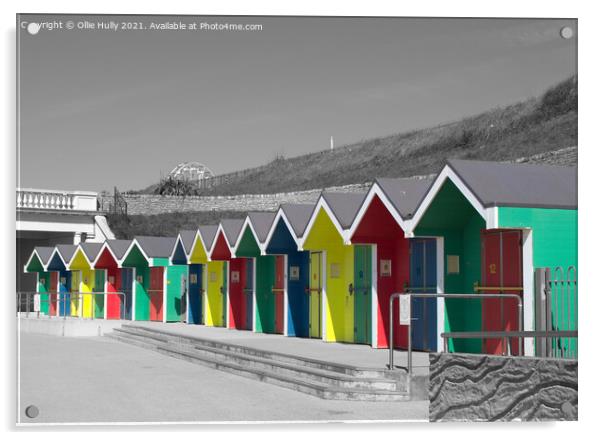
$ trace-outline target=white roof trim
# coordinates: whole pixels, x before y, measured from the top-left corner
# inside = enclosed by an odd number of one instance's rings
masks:
[[[98,261],[105,249],[108,249],[109,252],[117,264],[117,267],[120,268],[122,267],[121,264],[122,261],[116,257],[116,256],[110,247],[107,241],[105,241],[101,247],[96,257],[92,263],[92,267],[95,268]],[[126,255],[125,253],[124,256]]]
[[[42,265],[44,271],[47,271],[47,265],[45,265],[35,247],[31,254],[23,268],[24,273],[29,273],[26,269],[29,265],[34,255],[36,255],[38,259]],[[51,254],[51,258],[48,260],[50,261],[53,255],[54,255],[54,250]],[[55,250],[56,252],[56,247]]]
[[[197,238],[200,240],[202,246],[208,261],[211,261],[211,256],[207,246],[200,232],[200,229],[197,229],[195,236],[195,237],[191,251],[187,258],[189,264],[192,264],[191,261],[192,254],[194,250],[194,248],[196,244]],[[217,236],[217,232],[219,229],[216,230],[216,234]],[[215,235],[214,238],[215,240]]]
[[[173,247],[169,257],[169,264],[173,266],[173,262],[172,260],[178,245],[178,243],[181,243],[184,250],[185,256],[188,262],[190,257],[189,253],[187,253],[181,238],[181,233],[179,232],[176,239]],[[196,239],[196,233],[195,235],[195,241]],[[193,248],[194,246],[194,240],[193,242]],[[198,228],[197,231],[198,233]]]
[[[65,267],[65,270],[68,270],[68,263],[65,259],[63,255],[61,253],[58,247],[55,246],[55,248],[51,255],[49,259],[49,263],[53,259],[55,254],[59,254],[58,255],[62,262]],[[47,268],[46,266],[45,270]]]
[[[137,246],[147,261],[150,267],[153,263],[151,258],[147,255],[143,248],[139,243],[135,237],[124,254],[122,261],[123,262],[130,253],[135,245],[136,246]]]
[[[264,244],[259,239],[252,222],[248,214],[239,232],[235,245],[231,249],[232,256],[236,256],[236,251],[237,251],[247,226],[249,227],[257,243],[260,250],[260,255],[265,255]]]
[[[378,183],[374,182],[371,187],[364,200],[349,229],[349,240],[354,235],[375,197],[378,197],[384,205],[400,227],[405,233],[408,227],[409,222],[403,219],[388,197]]]
[[[268,245],[272,239],[280,219],[282,219],[287,227],[291,236],[296,244],[299,251],[301,250],[301,238],[297,236],[295,231],[290,223],[284,210],[280,207],[277,212],[266,239],[263,245],[262,251],[262,255],[265,255]]]
[[[214,251],[221,231],[227,246],[229,249],[231,256],[231,258],[234,254],[234,252],[228,241],[226,234],[221,222],[220,222],[212,243],[210,251],[208,255],[208,258],[210,258]]]
[[[325,209],[324,210],[339,233],[343,240],[344,244],[350,244],[348,234],[349,230],[344,230],[325,199],[321,194],[315,206],[309,221],[305,229],[302,237],[299,241],[300,245],[300,252],[303,248],[307,239],[309,234],[313,227],[321,208]]]
[[[448,179],[455,185],[483,219],[487,220],[487,215],[485,207],[481,204],[475,195],[464,183],[458,175],[448,164],[443,169],[439,174],[418,207],[413,217],[408,222],[408,231],[410,231],[409,236],[413,236],[415,227],[420,221],[447,179]],[[489,228],[490,224],[487,224],[487,228]]]

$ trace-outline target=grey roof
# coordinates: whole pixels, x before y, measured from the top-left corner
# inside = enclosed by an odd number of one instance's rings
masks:
[[[421,179],[411,178],[377,178],[375,182],[381,189],[403,219],[410,218],[415,212],[420,202],[424,197],[433,182],[433,178],[425,178]]]
[[[85,242],[80,244],[83,251],[88,259],[91,262],[95,260],[102,247],[102,243],[97,243]]]
[[[484,207],[497,206],[514,206],[577,209],[577,167],[568,167],[547,165],[506,163],[462,160],[449,160],[448,164],[464,183],[474,194]]]
[[[248,216],[253,228],[257,235],[260,242],[262,243],[266,240],[270,230],[271,226],[276,215],[276,212],[249,212]]]
[[[244,219],[224,219],[220,222],[223,229],[227,240],[230,246],[234,246],[235,244],[241,229],[244,223]]]
[[[345,193],[323,192],[322,195],[330,208],[341,225],[344,229],[348,229],[351,225],[365,197],[366,192],[358,193]]]
[[[52,255],[54,251],[55,247],[37,246],[34,249],[43,265],[47,265],[49,262]]]
[[[106,240],[107,245],[111,250],[117,259],[121,260],[125,255],[126,252],[131,244],[131,240],[112,239],[114,240]]]
[[[298,238],[302,236],[314,210],[315,205],[311,204],[282,204],[281,207],[288,221],[292,227],[295,233]]]
[[[192,251],[192,249],[196,235],[197,230],[181,230],[179,233],[180,239],[182,243],[185,253],[188,254]]]
[[[76,251],[77,247],[76,245],[72,245],[60,244],[55,247],[65,262],[68,263],[71,259]]]
[[[176,240],[176,238],[174,237],[139,236],[134,237],[142,249],[149,258],[165,258],[170,257]]]
[[[212,244],[218,229],[218,225],[203,225],[199,226],[198,230],[200,234],[205,245],[210,247]],[[207,248],[206,251],[210,251]]]

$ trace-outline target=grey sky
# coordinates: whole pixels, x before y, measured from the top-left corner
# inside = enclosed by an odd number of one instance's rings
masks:
[[[139,189],[155,182],[180,162],[197,160],[219,173],[264,164],[280,153],[288,157],[328,148],[331,134],[338,145],[446,122],[537,95],[551,85],[576,73],[576,37],[565,41],[558,33],[565,24],[577,29],[575,20],[521,20],[261,17],[169,17],[23,16],[22,21],[66,20],[163,22],[167,21],[262,24],[262,31],[131,31],[41,30],[36,36],[20,30],[21,185],[25,187],[92,190],[110,189],[114,184],[121,189]]]

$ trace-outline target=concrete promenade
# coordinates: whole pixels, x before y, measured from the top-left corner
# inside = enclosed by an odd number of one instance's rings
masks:
[[[28,333],[20,333],[20,392],[19,411],[21,423],[188,422],[269,421],[289,421],[428,420],[428,401],[386,402],[329,401],[286,389],[207,368],[102,337],[84,337],[74,338]],[[194,332],[196,336],[227,338],[229,342],[251,345],[268,343],[271,349],[293,350],[320,344],[332,350],[333,361],[342,362],[352,361],[359,366],[379,366],[386,357],[386,351],[344,344],[326,344],[319,341],[308,341],[273,335],[258,335],[234,331],[176,324],[161,326],[177,332]],[[38,406],[39,414],[35,419],[28,419],[24,414],[25,407],[32,404]],[[144,323],[151,326],[162,324]]]

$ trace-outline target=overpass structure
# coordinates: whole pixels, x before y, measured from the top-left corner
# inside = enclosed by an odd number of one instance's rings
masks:
[[[17,291],[28,291],[35,290],[35,279],[23,273],[22,269],[28,257],[36,246],[53,246],[57,244],[77,244],[81,242],[99,242],[115,238],[106,220],[105,213],[100,208],[98,193],[85,191],[70,191],[23,188],[16,188],[16,255]]]

